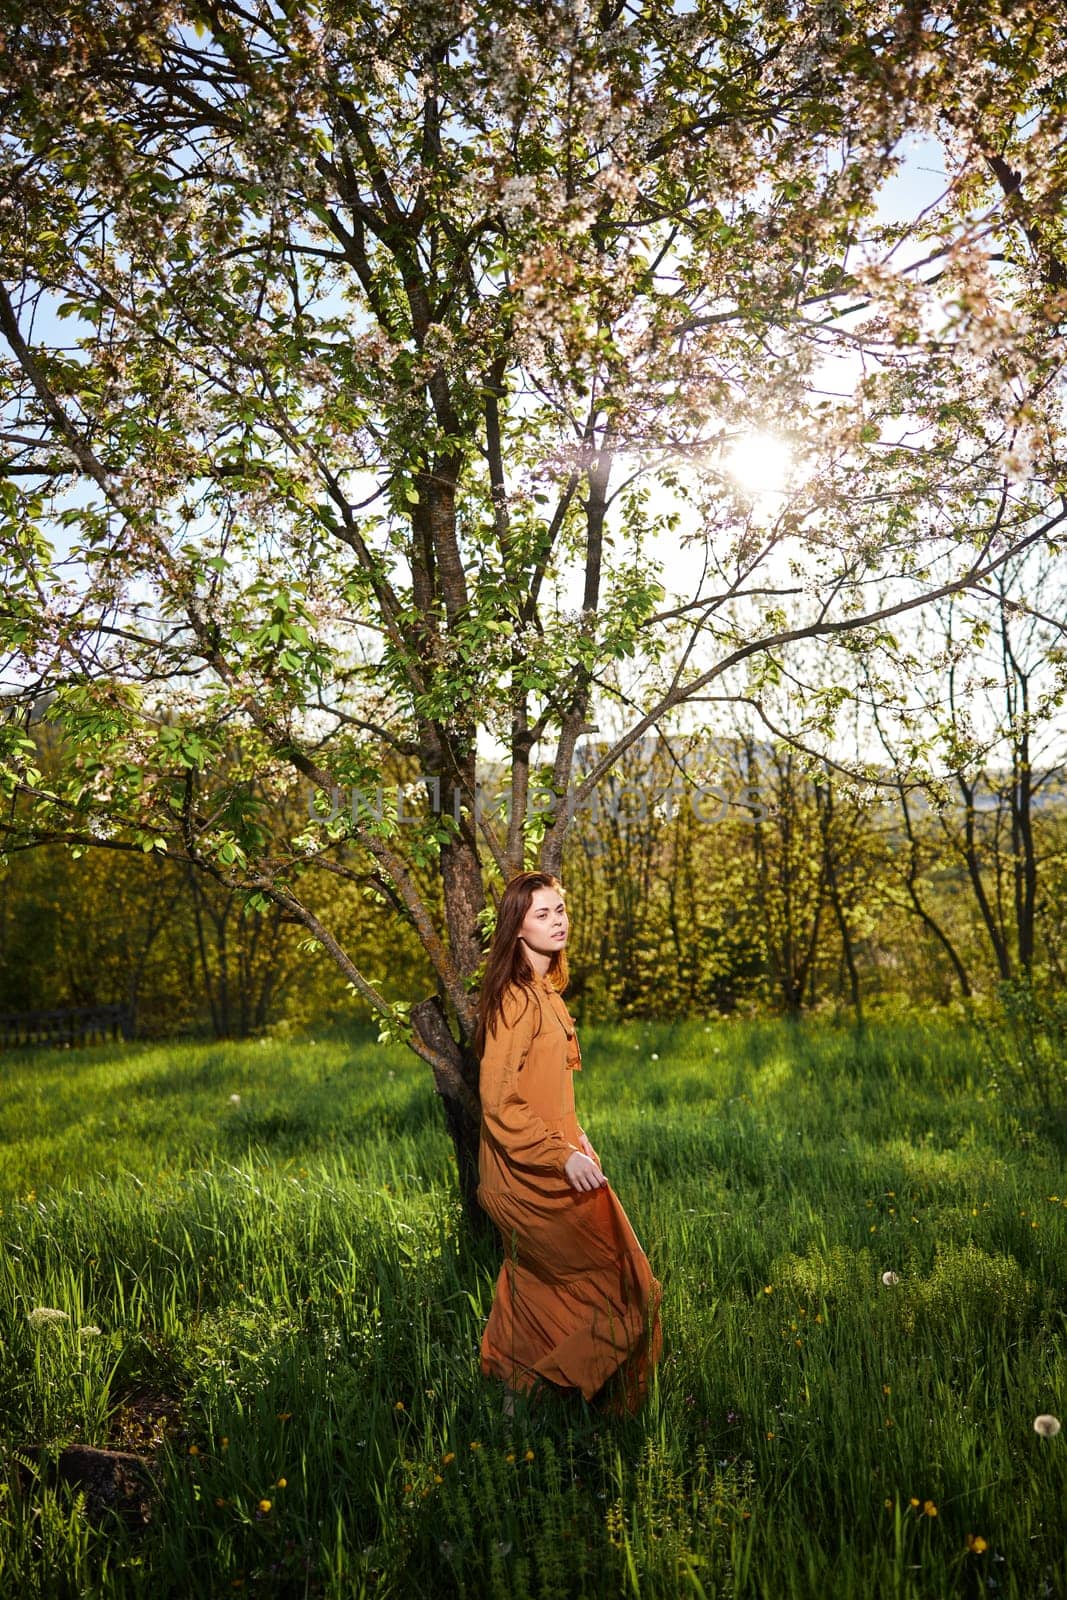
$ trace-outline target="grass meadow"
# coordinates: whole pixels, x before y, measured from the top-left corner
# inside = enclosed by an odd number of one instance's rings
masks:
[[[7,1597],[441,1597],[853,1597],[858,1600],[980,1595],[1015,1600],[1067,1596],[1067,1435],[1039,1437],[1033,1418],[1066,1411],[1067,1174],[1063,1139],[998,1099],[974,1035],[937,1019],[872,1025],[864,1032],[750,1021],[587,1028],[579,1110],[664,1286],[664,1355],[649,1404],[638,1419],[614,1419],[562,1401],[504,1417],[499,1392],[479,1378],[476,1352],[497,1269],[493,1250],[466,1239],[455,1202],[450,1150],[426,1068],[369,1037],[223,1045],[124,1046],[0,1057],[0,1596]],[[156,1456],[158,1492],[143,1508],[103,1507],[53,1470],[60,1446],[110,1446]]]

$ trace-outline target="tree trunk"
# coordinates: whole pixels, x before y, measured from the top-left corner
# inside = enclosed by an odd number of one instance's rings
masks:
[[[813,787],[823,844],[823,874],[842,943],[842,956],[848,975],[851,1002],[857,1022],[862,1023],[862,995],[853,937],[837,874],[837,863],[835,857],[836,841],[834,835],[834,796],[829,775],[825,787],[815,782]]]
[[[996,912],[988,897],[983,879],[976,829],[975,785],[968,785],[962,774],[957,774],[957,783],[964,801],[964,859],[974,896],[992,947],[1001,981],[1010,981],[1013,975],[1010,953]]]
[[[472,1050],[458,1045],[449,1028],[440,998],[432,996],[412,1007],[411,1018],[418,1039],[436,1056],[447,1061],[451,1073],[431,1063],[436,1093],[441,1097],[447,1130],[452,1140],[456,1156],[458,1185],[466,1221],[476,1237],[490,1237],[493,1233],[492,1223],[477,1201],[480,1120],[477,1114],[479,1078],[478,1064]],[[465,1094],[456,1092],[456,1077]]]
[[[971,999],[973,992],[971,982],[964,964],[949,935],[921,900],[918,884],[920,873],[920,850],[904,785],[898,778],[897,789],[908,845],[908,866],[903,880],[914,912],[939,941],[948,956],[964,998]]]

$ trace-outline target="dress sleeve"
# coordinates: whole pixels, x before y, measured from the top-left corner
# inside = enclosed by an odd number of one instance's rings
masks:
[[[543,1120],[532,1111],[523,1094],[521,1070],[538,1028],[538,1004],[533,994],[512,988],[505,992],[502,1013],[493,1032],[488,1030],[480,1070],[480,1094],[483,1120],[486,1130],[514,1165],[534,1171],[562,1174],[567,1161],[576,1149],[558,1132],[549,1130]]]

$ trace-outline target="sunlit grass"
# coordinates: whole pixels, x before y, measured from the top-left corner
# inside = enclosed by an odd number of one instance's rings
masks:
[[[362,1039],[196,1047],[128,1047],[5,1058],[0,1134],[0,1389],[6,1466],[0,1499],[0,1594],[115,1596],[642,1596],[1055,1596],[1067,1591],[1061,1520],[1067,1484],[1063,1438],[1034,1432],[1035,1416],[1063,1416],[1067,1183],[1062,1152],[989,1092],[975,1044],[946,1025],[899,1024],[856,1034],[772,1024],[695,1024],[587,1029],[579,1094],[582,1117],[664,1283],[665,1355],[650,1405],[637,1421],[616,1422],[564,1404],[508,1422],[477,1370],[477,1342],[491,1299],[495,1257],[463,1236],[439,1105],[418,1062]],[[158,1449],[164,1482],[147,1528],[89,1515],[70,1488],[18,1487],[13,1457],[27,1445],[77,1441]],[[34,1326],[35,1306],[67,1313]]]

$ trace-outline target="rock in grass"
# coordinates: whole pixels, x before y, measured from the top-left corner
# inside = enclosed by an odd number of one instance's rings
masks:
[[[71,1444],[56,1451],[51,1446],[27,1445],[15,1451],[23,1492],[32,1493],[36,1485],[64,1483],[84,1493],[86,1510],[92,1520],[99,1520],[105,1512],[112,1512],[132,1527],[149,1522],[156,1488],[154,1459],[128,1451]]]

